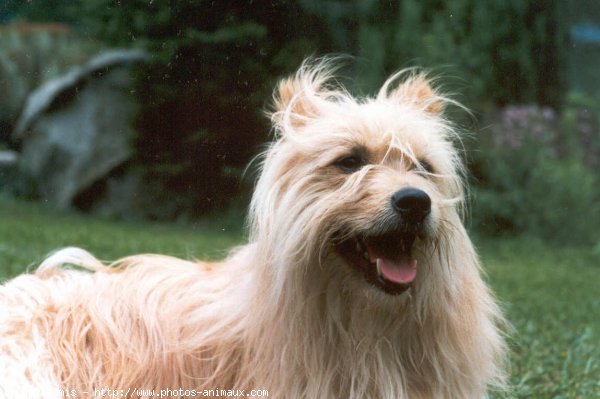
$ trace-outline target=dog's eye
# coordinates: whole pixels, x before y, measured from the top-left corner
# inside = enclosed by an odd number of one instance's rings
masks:
[[[418,171],[423,172],[430,174],[434,174],[435,173],[433,167],[428,161],[424,160],[419,160],[417,165],[416,165],[412,168]]]
[[[361,157],[357,155],[349,155],[341,158],[337,160],[334,164],[345,173],[353,173],[357,171],[365,165],[365,160]]]

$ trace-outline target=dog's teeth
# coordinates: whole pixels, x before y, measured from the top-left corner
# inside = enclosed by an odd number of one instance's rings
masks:
[[[369,257],[367,252],[366,251],[363,253],[363,257],[367,260],[369,260]]]
[[[382,276],[380,265],[380,263],[379,262],[375,262],[376,264],[376,265],[378,276]]]
[[[361,247],[359,242],[357,242],[356,245],[356,251],[360,253],[361,251]]]

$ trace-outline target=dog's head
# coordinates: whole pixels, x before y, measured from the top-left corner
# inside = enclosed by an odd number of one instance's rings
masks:
[[[457,213],[463,198],[460,161],[453,144],[457,133],[443,116],[444,107],[449,101],[436,92],[424,74],[405,71],[391,77],[375,97],[358,99],[352,96],[338,84],[334,84],[329,61],[305,64],[295,76],[281,82],[275,94],[275,109],[271,115],[277,139],[266,152],[262,173],[253,199],[251,215],[254,240],[269,246],[272,256],[293,265],[314,265],[321,268],[343,263],[346,270],[339,272],[360,280],[369,289],[373,287],[389,295],[401,294],[418,282],[420,265],[435,254],[440,239],[447,237],[455,224],[460,222]],[[322,262],[333,258],[336,262]]]

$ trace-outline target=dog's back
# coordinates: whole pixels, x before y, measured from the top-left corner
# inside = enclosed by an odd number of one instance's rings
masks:
[[[233,262],[219,264],[197,263],[160,255],[140,255],[124,259],[111,266],[105,266],[82,249],[70,248],[58,252],[47,259],[34,274],[21,275],[0,288],[0,392],[7,398],[46,398],[63,397],[67,389],[93,396],[94,389],[175,389],[201,389],[207,381],[211,387],[232,385],[239,354],[239,315],[234,311],[242,307],[232,304],[236,297],[226,273],[239,265]]]

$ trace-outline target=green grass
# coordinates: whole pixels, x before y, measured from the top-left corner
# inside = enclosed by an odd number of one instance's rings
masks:
[[[514,330],[510,338],[511,350],[511,381],[513,389],[510,394],[492,396],[506,398],[571,398],[592,399],[600,397],[600,258],[587,248],[551,248],[534,239],[498,239],[480,238],[476,240],[488,274],[487,278],[501,301]],[[72,245],[84,247],[103,259],[110,259],[141,252],[156,252],[187,258],[220,258],[228,248],[242,241],[242,235],[238,229],[230,229],[231,221],[205,223],[197,226],[176,226],[145,223],[126,223],[82,215],[52,211],[39,204],[25,203],[0,196],[0,279],[10,277],[37,263],[55,248]]]
[[[565,248],[551,248],[534,239],[521,238],[509,240],[479,240],[479,246],[491,285],[502,302],[514,330],[510,339],[512,352],[511,361],[511,380],[513,391],[508,398],[572,398],[591,399],[600,397],[600,260],[591,249],[569,247]]]
[[[51,210],[39,204],[16,201],[0,194],[0,280],[10,277],[22,272],[25,268],[35,266],[51,252],[61,247],[76,246],[84,248],[103,260],[113,260],[128,255],[139,253],[161,253],[185,258],[220,259],[227,253],[227,249],[239,243],[242,239],[241,229],[231,230],[231,220],[221,224],[217,221],[189,226],[179,226],[151,223],[128,223],[84,215]],[[244,222],[240,220],[239,226]]]

